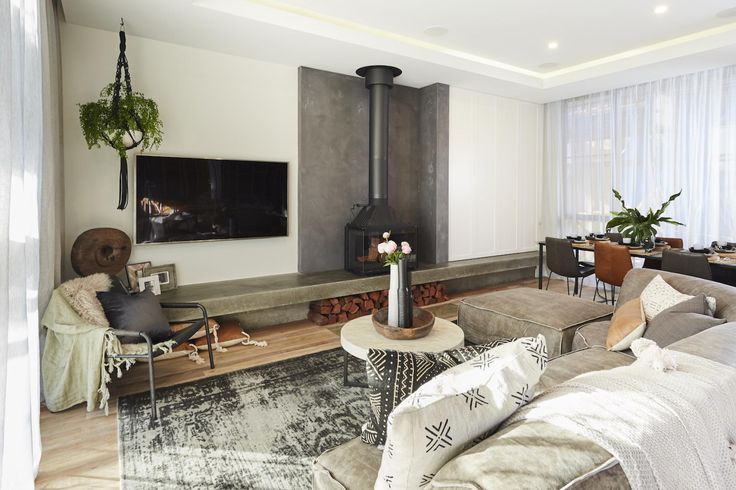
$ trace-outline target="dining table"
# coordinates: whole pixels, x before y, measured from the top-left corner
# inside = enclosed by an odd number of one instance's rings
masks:
[[[729,253],[717,253],[707,256],[710,263],[714,281],[719,282],[733,286],[736,286],[736,252]],[[656,246],[653,250],[647,251],[640,247],[629,247],[629,251],[632,257],[647,259],[652,259],[647,261],[649,263],[661,264],[663,250],[670,248],[670,245]],[[579,261],[579,256],[581,251],[590,252],[594,252],[596,241],[610,242],[610,239],[586,239],[584,240],[570,240],[577,260]],[[543,290],[544,250],[546,244],[545,241],[538,241],[539,248],[538,263],[539,270],[538,279],[538,288]],[[578,278],[575,278],[574,294],[577,294],[579,285]]]

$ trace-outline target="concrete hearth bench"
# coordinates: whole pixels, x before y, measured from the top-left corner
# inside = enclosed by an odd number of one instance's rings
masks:
[[[494,339],[501,338],[543,335],[546,338],[549,358],[570,352],[575,332],[580,326],[609,317],[613,310],[612,306],[554,292],[529,288],[517,288],[466,298],[460,302],[458,314],[458,324],[465,333],[466,340],[475,343],[484,343]]]

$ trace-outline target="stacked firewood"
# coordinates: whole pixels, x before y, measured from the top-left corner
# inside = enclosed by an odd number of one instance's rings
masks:
[[[307,318],[318,325],[326,325],[338,323],[344,323],[358,317],[370,314],[374,311],[388,306],[388,292],[383,290],[316,301],[311,303]],[[415,306],[425,306],[447,301],[448,299],[445,293],[445,285],[436,282],[412,286],[412,294]]]

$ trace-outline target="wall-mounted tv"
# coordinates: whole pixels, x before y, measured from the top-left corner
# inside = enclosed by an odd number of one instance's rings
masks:
[[[161,156],[140,154],[136,158],[136,244],[287,236],[287,163]]]

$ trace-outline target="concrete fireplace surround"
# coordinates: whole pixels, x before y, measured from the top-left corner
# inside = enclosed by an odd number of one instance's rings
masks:
[[[201,302],[213,317],[238,319],[247,329],[305,319],[311,301],[384,289],[388,286],[388,276],[360,277],[344,271],[344,226],[354,218],[351,209],[356,203],[366,204],[368,200],[369,93],[362,78],[301,67],[299,71],[298,144],[299,148],[298,213],[298,273],[189,285],[162,294],[161,300],[169,302]],[[442,280],[449,294],[534,277],[537,253],[522,253],[451,262],[448,258],[449,87],[440,83],[417,89],[397,84],[391,89],[389,123],[388,200],[403,222],[418,224],[419,230],[419,268],[411,274],[414,285]],[[193,311],[171,310],[171,320],[192,319]]]
[[[299,71],[299,121],[298,264],[299,272],[307,273],[342,269],[344,264],[344,225],[353,219],[351,210],[355,204],[366,204],[368,199],[368,115],[369,93],[362,78],[302,67]],[[389,136],[389,203],[397,212],[403,222],[418,224],[420,230],[419,263],[433,264],[447,261],[448,233],[448,152],[449,130],[449,86],[437,83],[421,89],[402,86],[400,76],[390,92]]]

